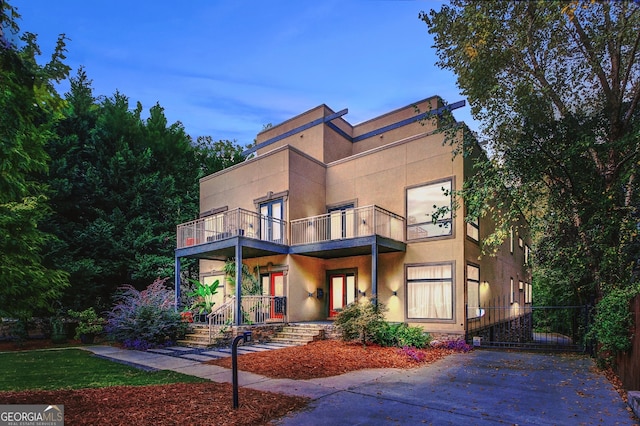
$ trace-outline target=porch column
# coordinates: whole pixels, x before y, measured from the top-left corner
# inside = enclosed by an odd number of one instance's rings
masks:
[[[371,266],[371,274],[372,294],[375,298],[375,303],[377,306],[378,294],[378,249],[377,242],[372,243]]]
[[[181,265],[180,258],[176,256],[175,259],[175,270],[174,268],[175,274],[174,280],[175,288],[175,307],[176,313],[180,308],[180,304],[181,290],[180,285]]]
[[[236,300],[234,324],[237,326],[240,326],[242,322],[242,307],[241,303],[242,281],[242,249],[240,241],[237,241],[235,248],[236,275],[236,283],[235,294]]]

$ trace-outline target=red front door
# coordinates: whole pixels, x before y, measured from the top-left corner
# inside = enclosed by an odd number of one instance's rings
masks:
[[[284,313],[284,295],[284,275],[282,271],[277,273],[272,273],[270,276],[270,295],[275,298],[271,304],[271,318],[282,318]]]

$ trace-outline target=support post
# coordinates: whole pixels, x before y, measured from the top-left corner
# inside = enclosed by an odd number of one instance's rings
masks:
[[[175,275],[174,279],[175,287],[175,309],[177,313],[180,308],[181,289],[180,286],[181,282],[180,278],[181,274],[181,265],[180,258],[176,256],[175,259]]]
[[[242,288],[242,248],[239,240],[235,245],[236,279],[235,298],[236,302],[234,324],[239,327],[242,323],[242,302],[241,298]]]
[[[374,302],[377,306],[378,294],[378,249],[377,240],[372,244],[371,267],[371,273],[372,295],[374,298]]]

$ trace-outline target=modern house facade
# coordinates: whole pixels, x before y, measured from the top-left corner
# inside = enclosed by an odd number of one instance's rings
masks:
[[[434,336],[463,337],[470,324],[484,315],[483,304],[521,306],[531,303],[531,278],[526,264],[530,249],[523,222],[493,256],[480,256],[480,240],[491,232],[491,224],[483,220],[466,223],[463,202],[452,203],[451,191],[459,189],[472,172],[473,157],[452,156],[452,146],[444,143],[445,134],[439,130],[441,112],[461,106],[464,102],[445,106],[439,97],[431,97],[353,126],[343,118],[347,110],[335,112],[324,104],[259,133],[256,146],[246,153],[256,153],[244,162],[200,179],[200,218],[178,226],[176,257],[176,298],[180,300],[180,260],[189,257],[200,259],[200,278],[204,283],[226,282],[223,267],[227,260],[236,259],[236,277],[241,278],[240,267],[242,262],[259,275],[263,315],[252,319],[261,322],[278,320],[290,322],[331,320],[347,303],[374,296],[387,307],[386,320],[420,326]],[[242,303],[241,284],[237,286],[223,285],[219,290],[215,306],[229,308],[234,325],[247,322],[247,306]],[[435,209],[442,209],[434,222]]]

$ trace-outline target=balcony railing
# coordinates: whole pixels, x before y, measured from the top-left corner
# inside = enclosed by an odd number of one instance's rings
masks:
[[[307,244],[367,236],[378,235],[399,241],[404,241],[404,218],[377,206],[367,206],[358,208],[336,211],[325,214],[291,221],[291,245]]]
[[[250,211],[239,208],[217,214],[208,216],[186,223],[177,226],[177,248],[181,248],[213,242],[237,236],[241,236],[279,243],[286,244],[286,222],[280,219],[261,215]]]

